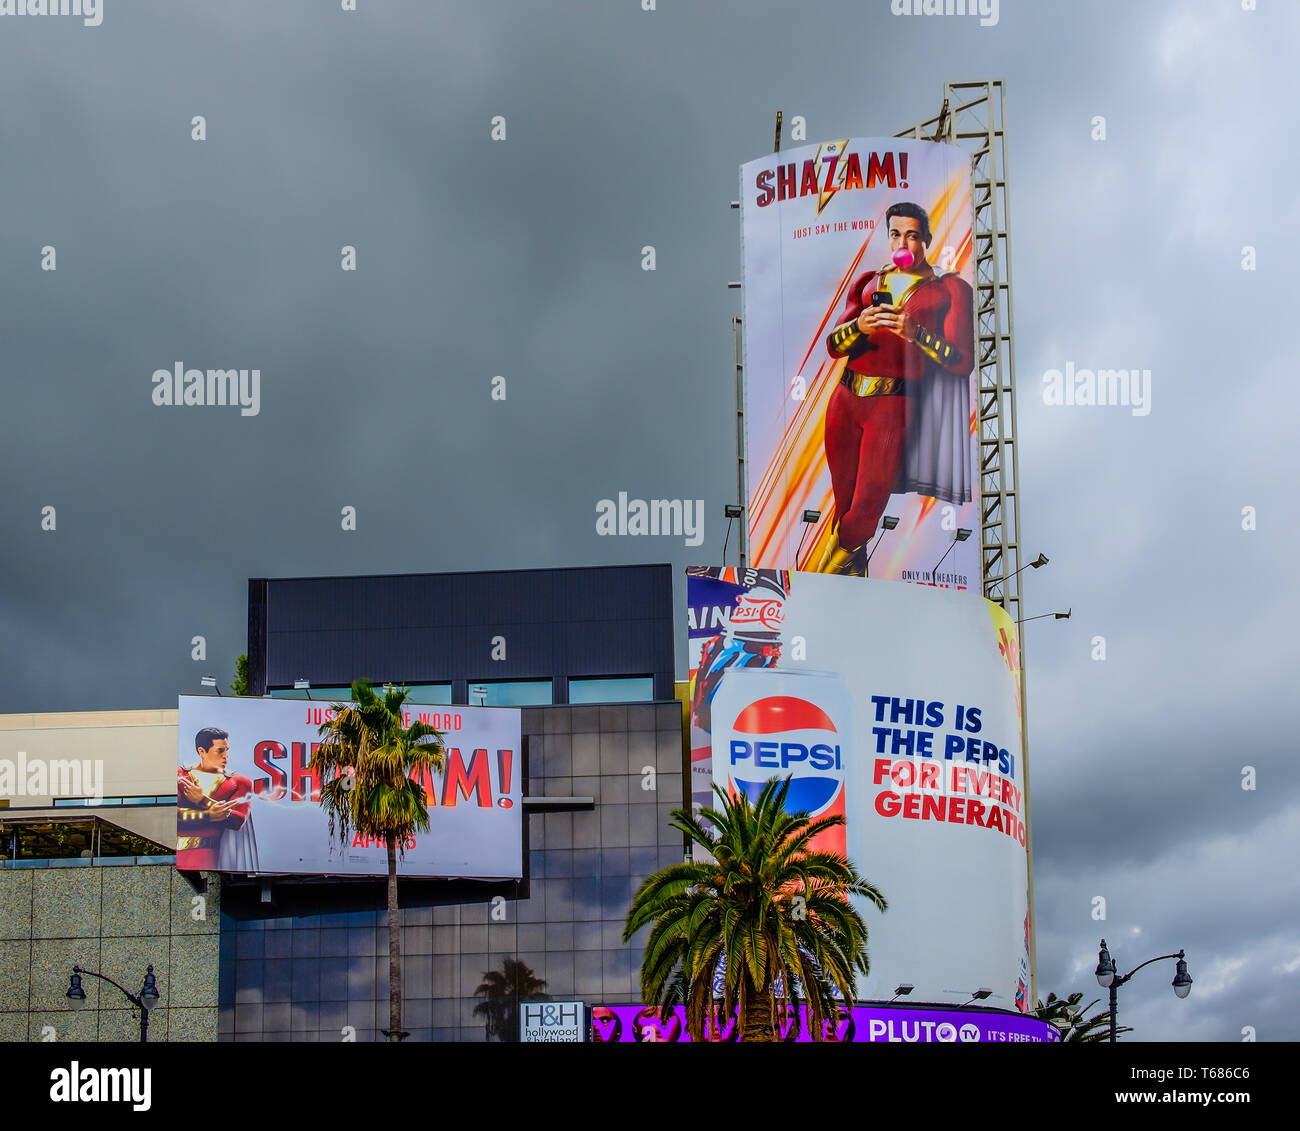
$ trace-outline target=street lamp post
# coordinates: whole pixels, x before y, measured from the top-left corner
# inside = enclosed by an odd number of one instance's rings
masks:
[[[86,1003],[86,995],[81,983],[81,975],[93,976],[105,981],[118,988],[131,1003],[140,1011],[141,1027],[141,1043],[147,1042],[148,1022],[150,1013],[160,999],[153,965],[149,963],[140,995],[132,994],[110,977],[74,965],[69,989],[66,995],[75,1011],[84,1007]]]
[[[1177,959],[1176,971],[1172,986],[1177,997],[1182,1000],[1188,996],[1192,983],[1192,978],[1188,972],[1183,949],[1175,954],[1155,957],[1144,962],[1122,977],[1117,976],[1117,969],[1103,937],[1095,974],[1100,985],[1104,988],[1109,988],[1109,1041],[1115,1044],[1117,1037],[1117,989],[1128,982],[1138,970],[1154,962],[1169,959]]]

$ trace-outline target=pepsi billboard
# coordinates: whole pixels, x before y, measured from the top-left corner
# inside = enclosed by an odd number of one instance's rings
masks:
[[[1023,1013],[1032,1006],[1029,943],[1027,799],[1025,795],[1016,625],[1001,607],[980,597],[819,573],[695,567],[687,571],[692,801],[697,810],[715,804],[714,786],[753,798],[770,778],[790,778],[787,809],[844,816],[844,826],[823,832],[811,847],[845,854],[888,901],[889,911],[864,910],[870,932],[871,971],[857,986],[860,1000],[887,1000],[900,982],[914,984],[916,1001],[962,1005],[977,988],[992,988],[989,1005]]]

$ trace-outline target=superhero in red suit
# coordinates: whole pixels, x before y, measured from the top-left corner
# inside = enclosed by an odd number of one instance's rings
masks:
[[[826,340],[830,356],[849,358],[840,382],[831,394],[825,421],[825,446],[837,517],[836,532],[818,568],[822,571],[863,575],[868,541],[874,536],[890,495],[901,489],[908,430],[909,395],[930,377],[944,373],[967,379],[973,365],[973,294],[970,286],[958,274],[937,275],[925,257],[932,236],[926,211],[914,203],[895,203],[885,212],[892,251],[910,251],[914,262],[907,269],[890,265],[863,275],[852,282],[843,315]]]
[[[244,799],[252,792],[252,782],[244,775],[226,775],[225,768],[228,757],[228,732],[215,728],[203,728],[194,739],[199,762],[195,767],[178,769],[178,828],[177,867],[186,870],[218,870],[222,836],[242,830],[249,817],[250,802]]]

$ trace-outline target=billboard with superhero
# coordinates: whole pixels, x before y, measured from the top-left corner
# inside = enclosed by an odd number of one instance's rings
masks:
[[[352,831],[344,844],[330,834],[327,812],[319,805],[321,778],[308,768],[321,724],[334,716],[331,704],[301,700],[180,696],[178,709],[177,868],[258,874],[386,875],[388,868],[384,841]],[[398,874],[405,876],[511,879],[522,877],[521,773],[521,716],[518,708],[408,705],[403,725],[422,720],[443,734],[446,761],[443,772],[419,779],[429,803],[430,830],[409,837],[398,860]]]
[[[971,162],[968,153],[954,146],[909,139],[847,138],[772,154],[741,167],[745,404],[749,563],[758,567],[836,573],[979,591],[978,452]],[[810,534],[802,520],[805,509],[821,512]]]
[[[844,825],[823,832],[811,847],[845,854],[888,901],[888,911],[871,919],[871,972],[857,987],[860,998],[885,1000],[901,982],[913,984],[917,1001],[960,1005],[981,987],[994,991],[987,1004],[1020,1012],[1029,1011],[1028,801],[1026,796],[1016,626],[1001,606],[981,598],[817,573],[703,567],[687,569],[691,768],[690,796],[695,809],[717,807],[713,787],[754,797],[772,777],[791,780],[785,806],[815,815],[842,814]]]

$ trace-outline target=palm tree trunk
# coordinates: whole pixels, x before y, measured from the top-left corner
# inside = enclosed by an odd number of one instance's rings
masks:
[[[772,993],[756,990],[746,972],[742,980],[743,1025],[740,1040],[745,1043],[758,1042],[774,1042],[776,1038]]]
[[[397,872],[395,838],[390,834],[386,839],[388,871],[387,886],[387,915],[389,946],[389,1042],[400,1041],[402,996],[401,985],[401,948],[398,903]]]

